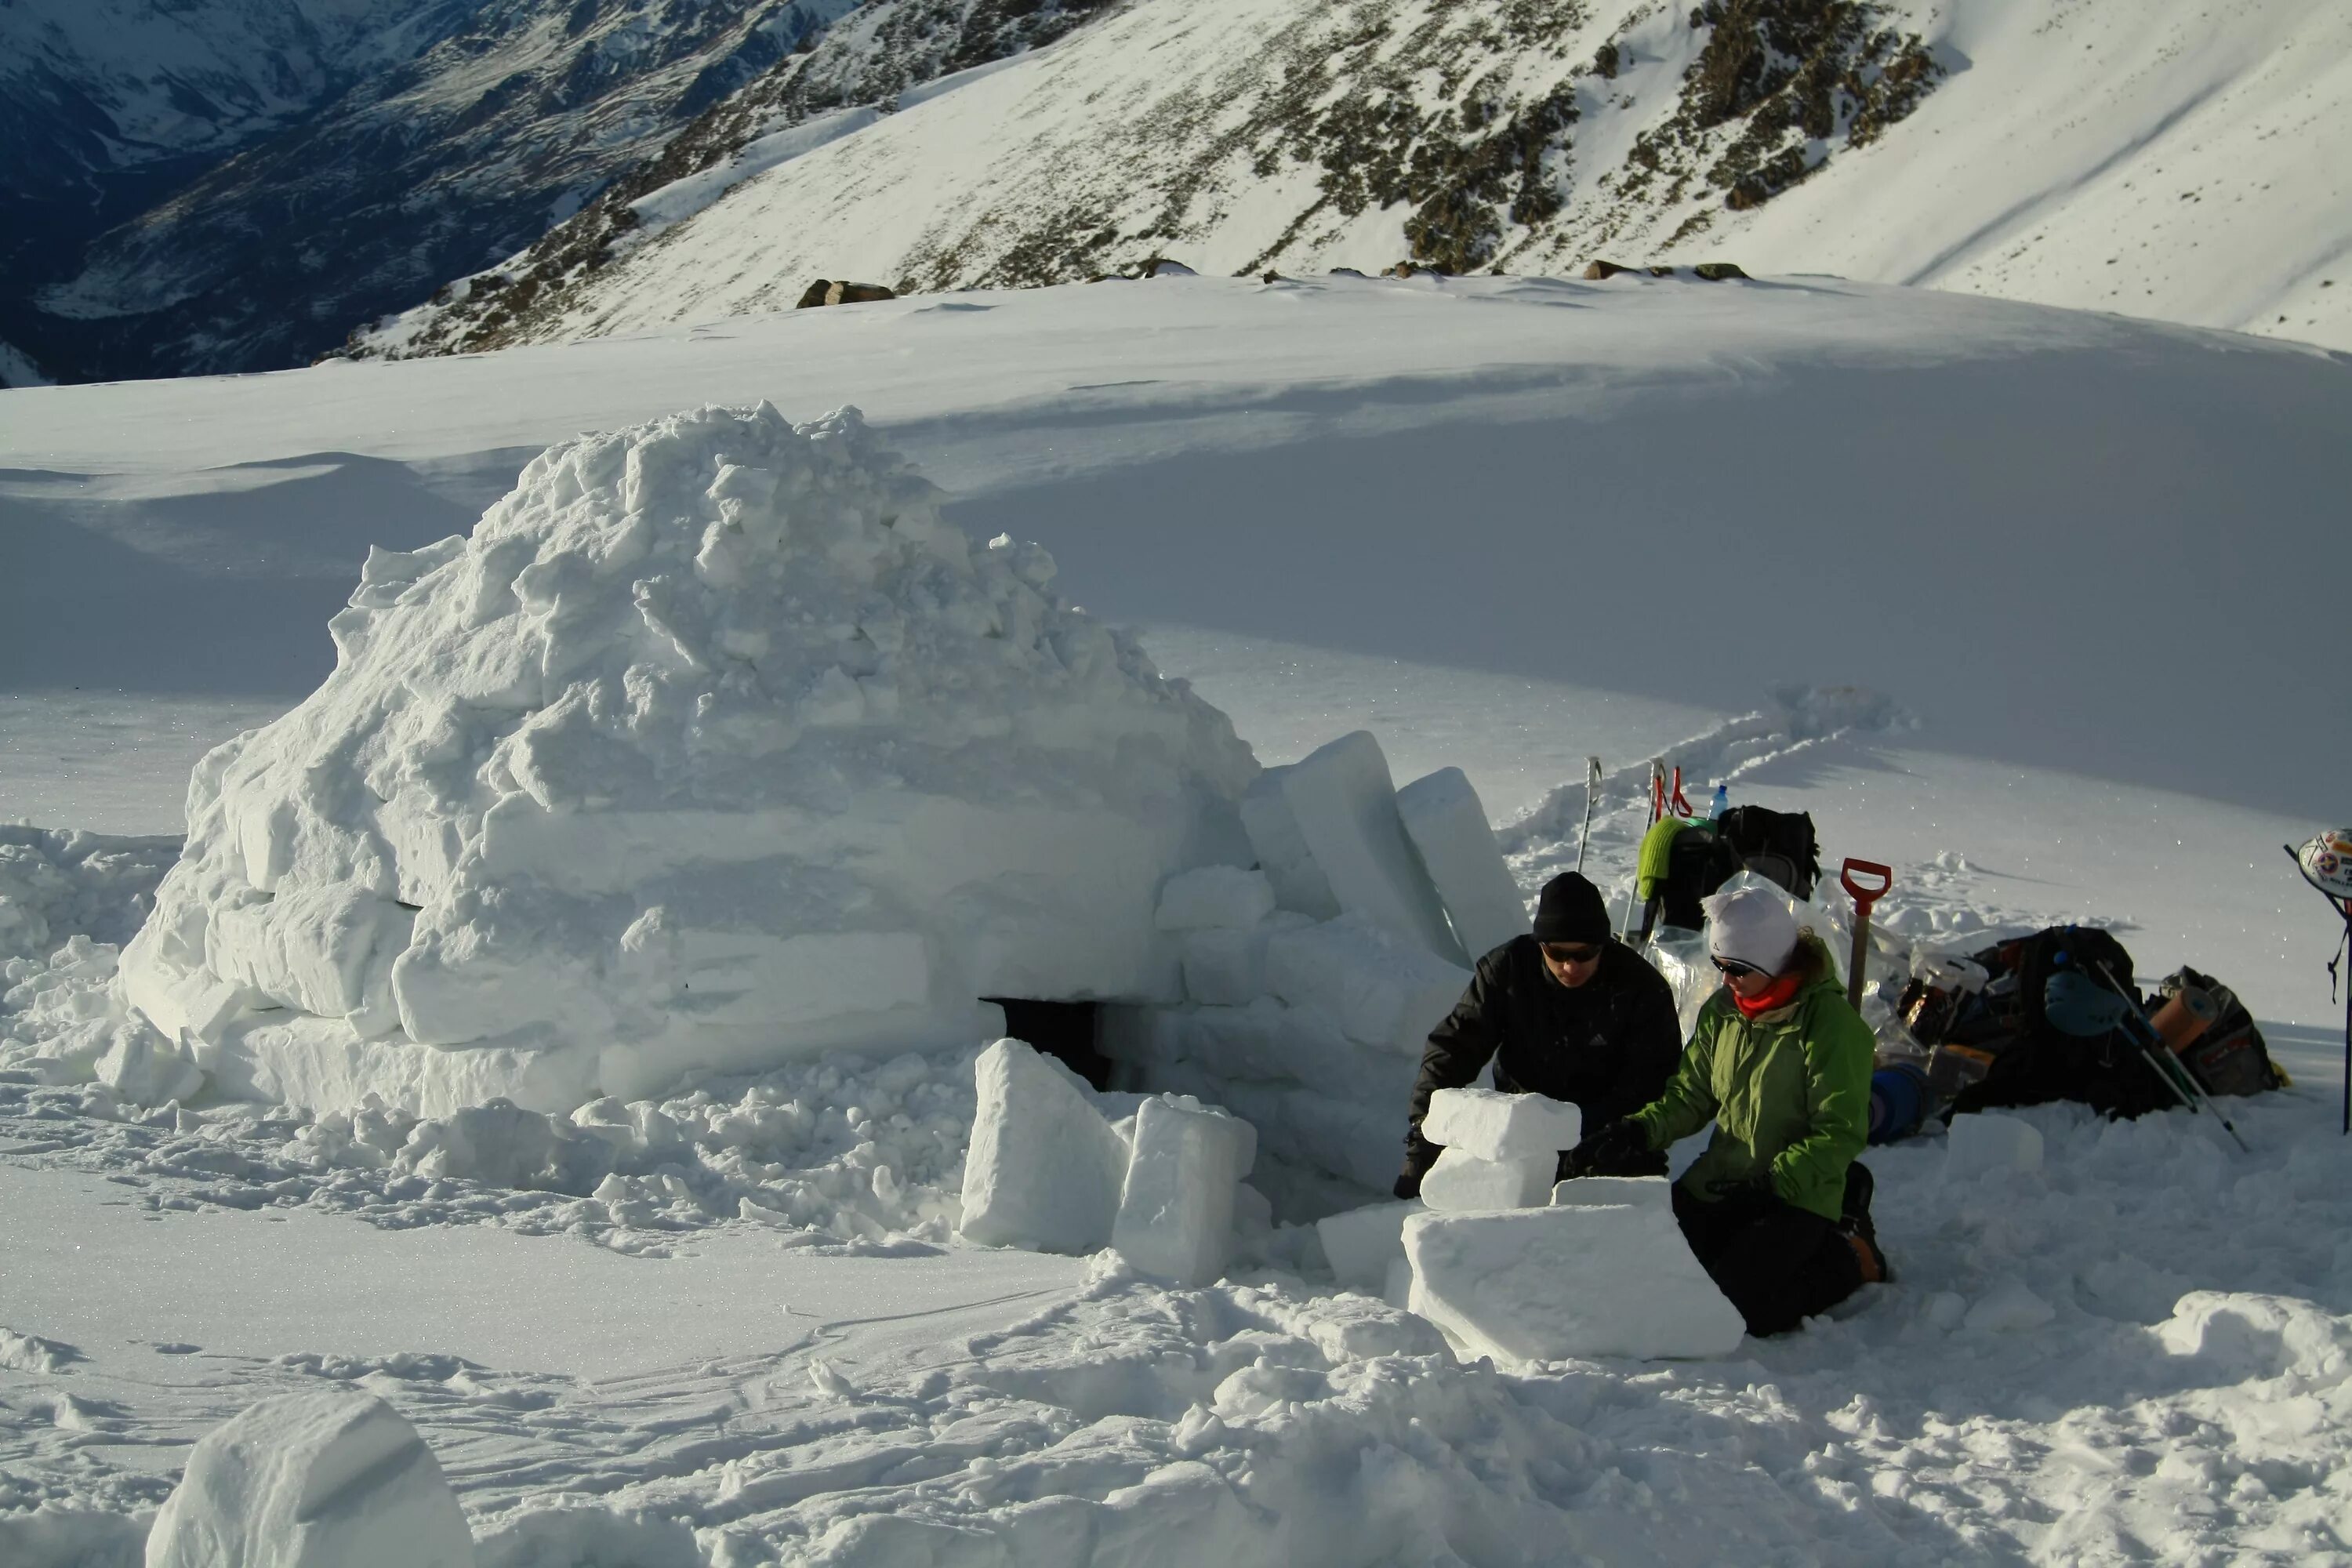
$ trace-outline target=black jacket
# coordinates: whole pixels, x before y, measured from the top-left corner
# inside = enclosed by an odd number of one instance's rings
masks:
[[[1683,1044],[1673,993],[1665,981],[1635,951],[1613,940],[1607,943],[1597,973],[1582,986],[1568,989],[1549,976],[1533,935],[1522,935],[1495,949],[1478,962],[1472,983],[1454,1010],[1429,1036],[1411,1108],[1406,1169],[1419,1175],[1436,1159],[1436,1148],[1420,1136],[1421,1126],[1435,1090],[1469,1086],[1492,1058],[1496,1088],[1510,1092],[1537,1092],[1580,1106],[1587,1131],[1636,1111],[1660,1096],[1678,1064]]]

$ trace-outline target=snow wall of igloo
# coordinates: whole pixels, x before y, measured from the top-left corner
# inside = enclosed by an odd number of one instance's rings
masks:
[[[1158,887],[1174,871],[1252,859],[1236,805],[1259,769],[1224,716],[1155,670],[1135,644],[1057,599],[1048,553],[1003,538],[979,548],[938,515],[939,492],[875,439],[853,408],[796,428],[768,406],[703,409],[550,447],[471,531],[410,553],[372,552],[350,606],[331,622],[338,668],[293,711],[210,752],[191,778],[186,849],[121,963],[125,998],[233,1092],[326,1107],[374,1092],[430,1115],[499,1095],[552,1112],[601,1094],[642,1095],[695,1068],[752,1068],[827,1047],[971,1045],[987,1026],[982,995],[1171,1002],[1182,994],[1173,942],[1152,923]]]

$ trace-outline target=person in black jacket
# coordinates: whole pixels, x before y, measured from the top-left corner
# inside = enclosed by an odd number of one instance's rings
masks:
[[[1399,1198],[1417,1197],[1422,1179],[1442,1151],[1421,1135],[1422,1125],[1435,1090],[1469,1086],[1492,1058],[1497,1089],[1538,1093],[1578,1105],[1589,1129],[1625,1117],[1658,1098],[1678,1065],[1683,1043],[1671,987],[1641,955],[1615,940],[1601,895],[1582,875],[1569,871],[1543,888],[1533,931],[1496,947],[1479,960],[1471,984],[1453,1011],[1429,1036],[1412,1103],[1404,1163],[1393,1191]],[[1665,1173],[1665,1156],[1654,1156],[1655,1174]]]

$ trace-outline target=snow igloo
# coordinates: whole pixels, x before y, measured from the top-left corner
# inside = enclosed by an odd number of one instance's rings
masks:
[[[124,998],[232,1093],[334,1108],[373,1092],[428,1116],[498,1096],[553,1113],[603,1094],[640,1097],[695,1068],[754,1070],[823,1049],[969,1047],[996,1023],[982,997],[1169,1002],[1182,995],[1175,952],[1153,921],[1161,882],[1188,868],[1253,863],[1237,804],[1260,770],[1225,716],[1156,670],[1135,643],[1057,598],[1048,552],[1003,537],[978,547],[939,515],[940,493],[878,442],[852,408],[797,428],[768,406],[703,409],[550,447],[471,531],[412,552],[372,552],[350,606],[330,623],[339,662],[324,684],[284,717],[215,749],[191,778],[186,849],[122,961]]]

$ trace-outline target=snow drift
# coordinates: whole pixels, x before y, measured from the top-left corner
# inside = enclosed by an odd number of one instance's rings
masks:
[[[872,438],[854,408],[795,428],[768,406],[703,409],[551,447],[471,531],[407,553],[372,552],[350,608],[334,618],[335,672],[291,713],[208,754],[190,782],[188,847],[121,964],[127,1000],[233,1091],[325,1107],[373,1092],[429,1115],[497,1096],[553,1112],[601,1093],[637,1096],[694,1067],[751,1068],[839,1046],[966,1046],[988,1036],[981,996],[1171,1000],[1181,994],[1175,944],[1154,928],[1155,892],[1171,872],[1250,858],[1236,805],[1258,770],[1224,716],[1157,673],[1135,644],[1057,599],[1049,555],[1003,537],[980,549],[937,515],[938,492]]]

